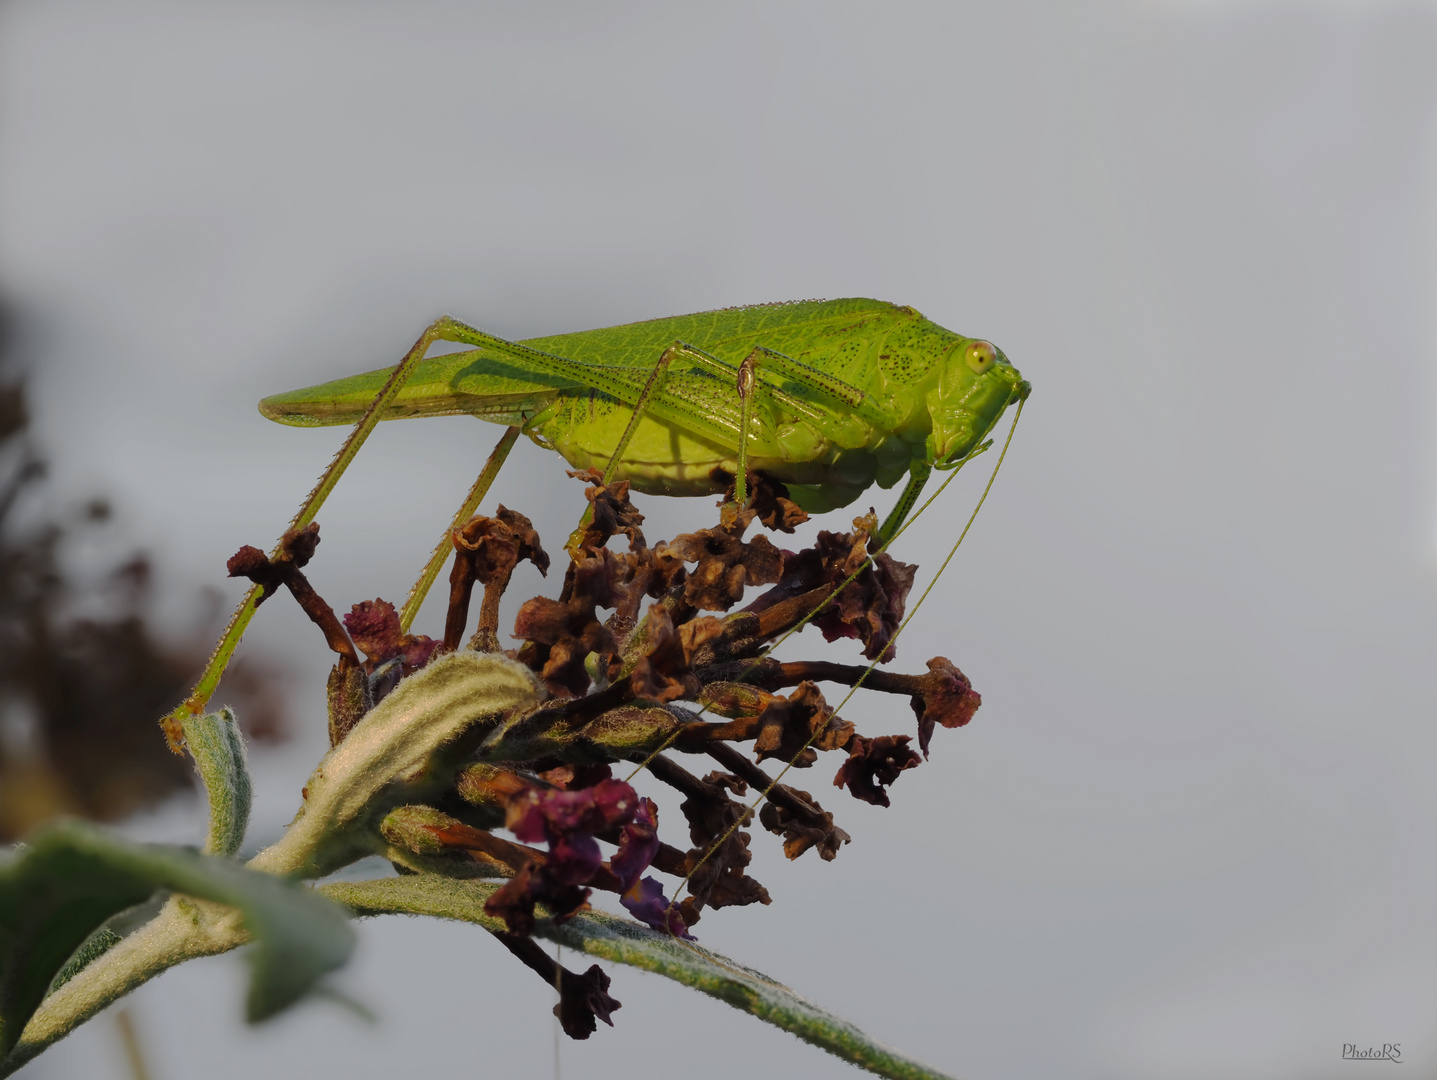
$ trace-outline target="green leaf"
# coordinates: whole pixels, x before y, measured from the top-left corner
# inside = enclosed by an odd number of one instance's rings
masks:
[[[209,805],[209,828],[203,851],[207,854],[234,856],[240,849],[247,829],[252,801],[252,787],[247,765],[245,745],[233,712],[227,707],[216,713],[187,717],[183,722],[185,745],[192,756],[207,793]]]
[[[899,1080],[947,1080],[945,1075],[879,1044],[851,1024],[823,1010],[767,976],[706,949],[612,915],[596,912],[580,914],[560,925],[540,919],[534,933],[590,955],[654,972],[711,995],[878,1075]],[[377,880],[327,884],[319,890],[363,916],[390,913],[420,914],[472,922],[493,930],[505,930],[503,921],[484,914],[484,902],[500,885],[422,874]]]
[[[87,937],[69,958],[50,984],[46,996],[67,983],[92,962],[107,952],[123,938],[107,925],[102,925],[99,929]]]
[[[341,908],[310,891],[274,877],[248,870],[228,859],[201,855],[183,848],[132,844],[94,827],[76,822],[62,822],[40,831],[15,856],[0,865],[0,1057],[10,1050],[68,959],[110,917],[149,898],[159,888],[238,909],[246,930],[255,943],[247,1011],[252,1022],[272,1015],[300,998],[320,976],[345,962],[355,939]]]
[[[499,655],[461,652],[444,656],[404,680],[372,710],[321,761],[307,783],[305,804],[283,839],[258,854],[249,865],[267,873],[319,877],[368,854],[384,852],[386,845],[378,830],[380,821],[394,806],[425,802],[450,787],[466,755],[504,713],[540,700],[539,684],[527,667]]]

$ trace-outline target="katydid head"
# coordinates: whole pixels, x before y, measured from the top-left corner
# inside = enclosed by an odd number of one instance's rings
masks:
[[[932,426],[925,448],[927,457],[937,469],[951,469],[961,463],[991,431],[1008,405],[1026,398],[1031,388],[999,349],[987,341],[954,335],[954,341],[944,357],[937,386],[928,392],[925,399]]]

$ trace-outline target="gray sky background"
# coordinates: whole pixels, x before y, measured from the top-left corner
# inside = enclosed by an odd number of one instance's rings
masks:
[[[784,862],[766,833],[753,839],[772,907],[714,912],[698,928],[704,943],[769,972],[903,1050],[963,1077],[1347,1077],[1341,1044],[1400,1043],[1410,1071],[1437,1072],[1437,875],[1433,872],[1437,624],[1437,319],[1437,5],[1414,3],[1145,2],[393,4],[12,1],[0,9],[0,289],[27,314],[36,412],[63,499],[107,489],[123,509],[125,534],[159,552],[176,588],[164,608],[181,623],[200,584],[239,594],[222,563],[241,543],[270,544],[342,436],[270,426],[253,407],[261,395],[392,362],[432,317],[447,311],[505,337],[523,337],[756,301],[862,294],[912,304],[943,325],[997,341],[1035,386],[1006,468],[963,551],[899,648],[905,670],[941,651],[969,673],[986,702],[970,728],[937,734],[932,760],[897,783],[891,810],[820,795],[854,839],[834,863]],[[172,971],[135,998],[156,1078],[550,1074],[548,991],[476,928],[395,920],[370,923],[339,985],[381,1016],[371,1029],[332,1005],[311,1004],[258,1031],[239,1024],[242,969],[233,957]],[[314,582],[337,608],[378,593],[398,600],[498,432],[460,418],[381,428],[325,512]],[[565,1077],[850,1075],[849,1067],[690,990],[620,968],[616,1028],[562,1047]],[[279,602],[258,618],[248,646],[294,658],[300,740],[257,757],[257,838],[278,834],[323,743],[323,647]],[[556,549],[583,499],[554,457],[527,446],[490,496],[528,513]],[[26,1077],[124,1076],[114,1026],[100,1020],[28,1067]],[[905,556],[933,570],[976,497],[978,473],[912,530]],[[707,521],[707,503],[648,500],[652,538]],[[188,803],[134,824],[140,835],[197,839],[198,808]],[[866,702],[848,714],[868,729],[908,731],[910,715]]]

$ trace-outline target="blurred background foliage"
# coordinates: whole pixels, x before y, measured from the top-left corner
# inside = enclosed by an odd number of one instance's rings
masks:
[[[26,379],[16,348],[16,316],[11,308],[0,304],[0,842],[14,842],[40,822],[63,813],[114,822],[194,785],[190,761],[168,751],[155,720],[183,697],[208,653],[220,614],[217,594],[200,595],[201,614],[181,637],[159,629],[150,610],[160,569],[143,550],[134,550],[116,536],[115,507],[98,495],[55,513],[45,502],[46,459],[31,431]],[[251,739],[278,742],[285,733],[278,668],[253,654],[232,667],[221,693],[238,704]],[[76,569],[66,554],[82,544],[98,551],[98,570]]]

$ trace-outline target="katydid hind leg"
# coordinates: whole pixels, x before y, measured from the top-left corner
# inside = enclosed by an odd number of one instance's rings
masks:
[[[288,526],[286,533],[310,524],[387,408],[393,402],[434,341],[444,339],[449,319],[441,318],[427,328],[397,365],[328,465]],[[263,595],[263,589],[256,584],[248,590],[234,613],[189,696],[159,722],[174,753],[181,753],[184,718],[202,714],[220,681]],[[271,557],[280,551],[277,543]]]
[[[885,427],[892,422],[889,413],[872,395],[836,376],[820,370],[770,348],[760,346],[755,349],[766,358],[765,366],[859,417],[868,424]]]
[[[751,351],[744,363],[751,361],[781,375],[811,391],[821,395],[833,403],[864,414],[866,418],[885,419],[887,414],[875,408],[871,396],[859,388],[844,380],[806,364],[776,350],[758,344]],[[680,342],[687,354],[721,378],[734,379],[739,371],[730,364],[702,350]],[[792,395],[783,395],[790,400]]]
[[[638,405],[654,375],[652,367],[640,374],[634,369],[590,363],[542,352],[521,344],[504,340],[448,318],[440,320],[438,336],[445,340],[486,349],[517,364],[579,382],[616,399],[632,409]],[[705,399],[696,401],[691,395],[666,392],[649,394],[644,411],[699,438],[725,446],[734,444],[738,423],[737,409],[733,404]],[[676,341],[673,348],[704,361],[715,359]]]
[[[748,432],[754,386],[752,358],[736,370],[719,359],[677,339],[660,355],[631,407],[632,412],[625,429],[610,455],[603,477],[604,484],[611,482],[641,421],[645,416],[657,412],[654,407],[662,398],[665,377],[674,359],[680,355],[696,361],[701,365],[736,379],[740,401],[738,432]],[[739,506],[745,502],[746,438],[740,435],[737,447],[738,471],[737,489]],[[588,507],[566,545],[566,551],[575,552],[592,519],[592,507]],[[722,413],[724,403],[716,396],[706,404],[716,413]],[[707,433],[681,423],[675,425],[701,438]],[[716,381],[715,386],[724,385]]]
[[[757,345],[744,359],[735,373],[734,383],[739,400],[740,412],[737,445],[735,485],[735,509],[740,510],[747,504],[748,450],[751,437],[755,400],[760,392],[759,369],[766,359],[787,373],[781,364],[796,365],[806,371],[811,370],[772,350]],[[810,387],[839,400],[840,404],[851,408],[865,396],[855,388],[849,388],[855,396],[852,400],[819,383],[813,383]],[[847,386],[836,380],[831,380],[840,386]]]
[[[755,377],[752,392],[780,402],[787,408],[817,419],[832,419],[835,414],[851,413],[868,425],[882,429],[891,424],[892,418],[873,396],[836,376],[812,367],[773,349],[760,345],[753,348],[744,363],[753,363],[756,376],[759,367],[778,374],[828,402],[822,405]],[[738,369],[717,357],[692,346],[684,345],[685,353],[724,382],[733,382],[738,376]]]
[[[583,383],[626,404],[634,412],[618,449],[611,457],[605,476],[612,476],[614,460],[622,460],[623,450],[643,416],[650,416],[675,429],[745,456],[757,437],[751,424],[760,407],[781,402],[788,408],[831,415],[833,409],[814,405],[757,378],[758,363],[769,359],[784,374],[800,373],[807,384],[856,413],[863,411],[850,403],[856,400],[872,407],[862,391],[788,358],[758,346],[746,361],[753,369],[747,397],[730,395],[719,388],[734,385],[740,369],[683,341],[674,341],[650,369],[593,364],[539,351],[521,344],[507,341],[450,319],[443,320],[438,335],[447,340],[490,350],[512,362]],[[687,381],[682,386],[664,378],[670,362],[681,355],[714,377]]]

